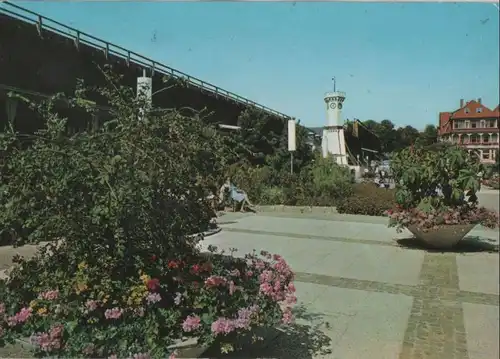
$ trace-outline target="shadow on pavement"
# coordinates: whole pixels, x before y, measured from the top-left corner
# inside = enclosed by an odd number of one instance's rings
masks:
[[[396,240],[399,246],[410,249],[424,250],[430,252],[438,252],[442,253],[446,252],[455,253],[469,253],[478,252],[499,253],[499,246],[495,241],[490,239],[477,236],[467,236],[459,242],[456,246],[450,249],[436,249],[430,248],[424,243],[412,237],[400,239]]]
[[[319,355],[326,355],[331,353],[331,339],[322,331],[329,328],[329,323],[322,321],[323,315],[318,313],[310,313],[304,305],[299,305],[294,308],[294,312],[296,319],[296,323],[285,328],[281,329],[269,329],[258,335],[263,337],[263,340],[252,343],[250,340],[238,343],[241,350],[227,354],[221,354],[218,345],[214,346],[204,353],[203,358],[217,359],[222,358],[226,359],[233,358],[263,358],[286,359],[294,358],[311,359]]]

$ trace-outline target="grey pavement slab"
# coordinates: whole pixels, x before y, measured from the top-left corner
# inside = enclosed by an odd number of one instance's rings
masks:
[[[473,304],[467,303],[463,303],[464,316],[468,350],[470,359],[491,359],[500,357],[499,348],[499,340],[500,336],[499,329],[499,306],[494,306]]]
[[[478,192],[477,196],[479,201],[479,204],[491,210],[495,210],[495,211],[499,212],[500,204],[500,192],[499,190],[487,189],[482,189],[482,190]]]
[[[399,235],[394,228],[388,228],[386,223],[361,223],[345,221],[328,221],[317,219],[307,218],[292,218],[268,216],[263,214],[259,215],[251,215],[244,218],[240,221],[222,226],[231,230],[265,231],[285,234],[288,233],[309,236],[319,236],[337,238],[356,239],[382,241],[390,241],[396,238],[401,238],[409,235],[409,231]]]
[[[306,272],[333,276],[397,284],[414,285],[418,284],[418,278],[423,259],[423,253],[416,251],[409,251],[398,247],[378,246],[363,244],[339,243],[332,243],[331,246],[335,248],[334,252],[327,255],[321,260],[318,260],[312,267],[307,269]]]
[[[499,271],[499,254],[473,253],[466,254],[458,255],[456,259],[458,268],[460,289],[466,291],[495,294],[499,295],[500,280]]]

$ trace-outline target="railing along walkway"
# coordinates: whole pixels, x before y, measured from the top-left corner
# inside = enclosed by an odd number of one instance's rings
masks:
[[[150,70],[152,75],[156,72],[175,78],[182,79],[201,90],[207,91],[216,96],[220,96],[242,104],[258,108],[268,113],[287,119],[292,118],[280,112],[259,104],[246,98],[189,75],[134,52],[63,24],[34,12],[7,1],[4,1],[0,3],[0,14],[5,14],[9,16],[35,25],[40,35],[42,35],[42,30],[47,30],[72,40],[77,48],[81,44],[89,46],[103,52],[106,57],[113,55],[125,60],[127,64],[134,63]]]

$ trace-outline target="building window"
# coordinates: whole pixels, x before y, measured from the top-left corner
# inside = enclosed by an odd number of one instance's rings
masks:
[[[477,124],[476,121],[472,121],[471,124],[471,128],[477,128]]]
[[[468,108],[465,108],[464,111],[467,115],[469,112],[470,112]]]
[[[482,112],[482,108],[481,107],[476,109],[476,113],[481,113]]]
[[[485,128],[485,121],[483,120],[480,121],[480,126],[481,128]]]
[[[488,150],[488,152],[484,151],[483,150],[482,157],[482,158],[486,160],[490,158],[490,154]]]
[[[478,137],[476,136],[471,136],[470,139],[470,143],[477,143],[478,141]]]
[[[483,135],[483,143],[489,143],[489,135]]]
[[[495,126],[495,120],[489,120],[491,121],[487,121],[487,127],[492,128],[496,127]]]
[[[466,120],[468,121],[465,121],[465,128],[470,128],[470,121]]]

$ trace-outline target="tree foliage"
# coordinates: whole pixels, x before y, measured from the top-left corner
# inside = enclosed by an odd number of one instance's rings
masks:
[[[368,120],[363,122],[364,125],[378,136],[382,144],[382,149],[384,153],[389,153],[401,150],[415,144],[423,146],[431,145],[433,143],[437,142],[437,128],[433,125],[426,125],[425,129],[421,132],[411,126],[400,127],[398,128],[389,120],[384,120],[379,123],[373,120]]]

